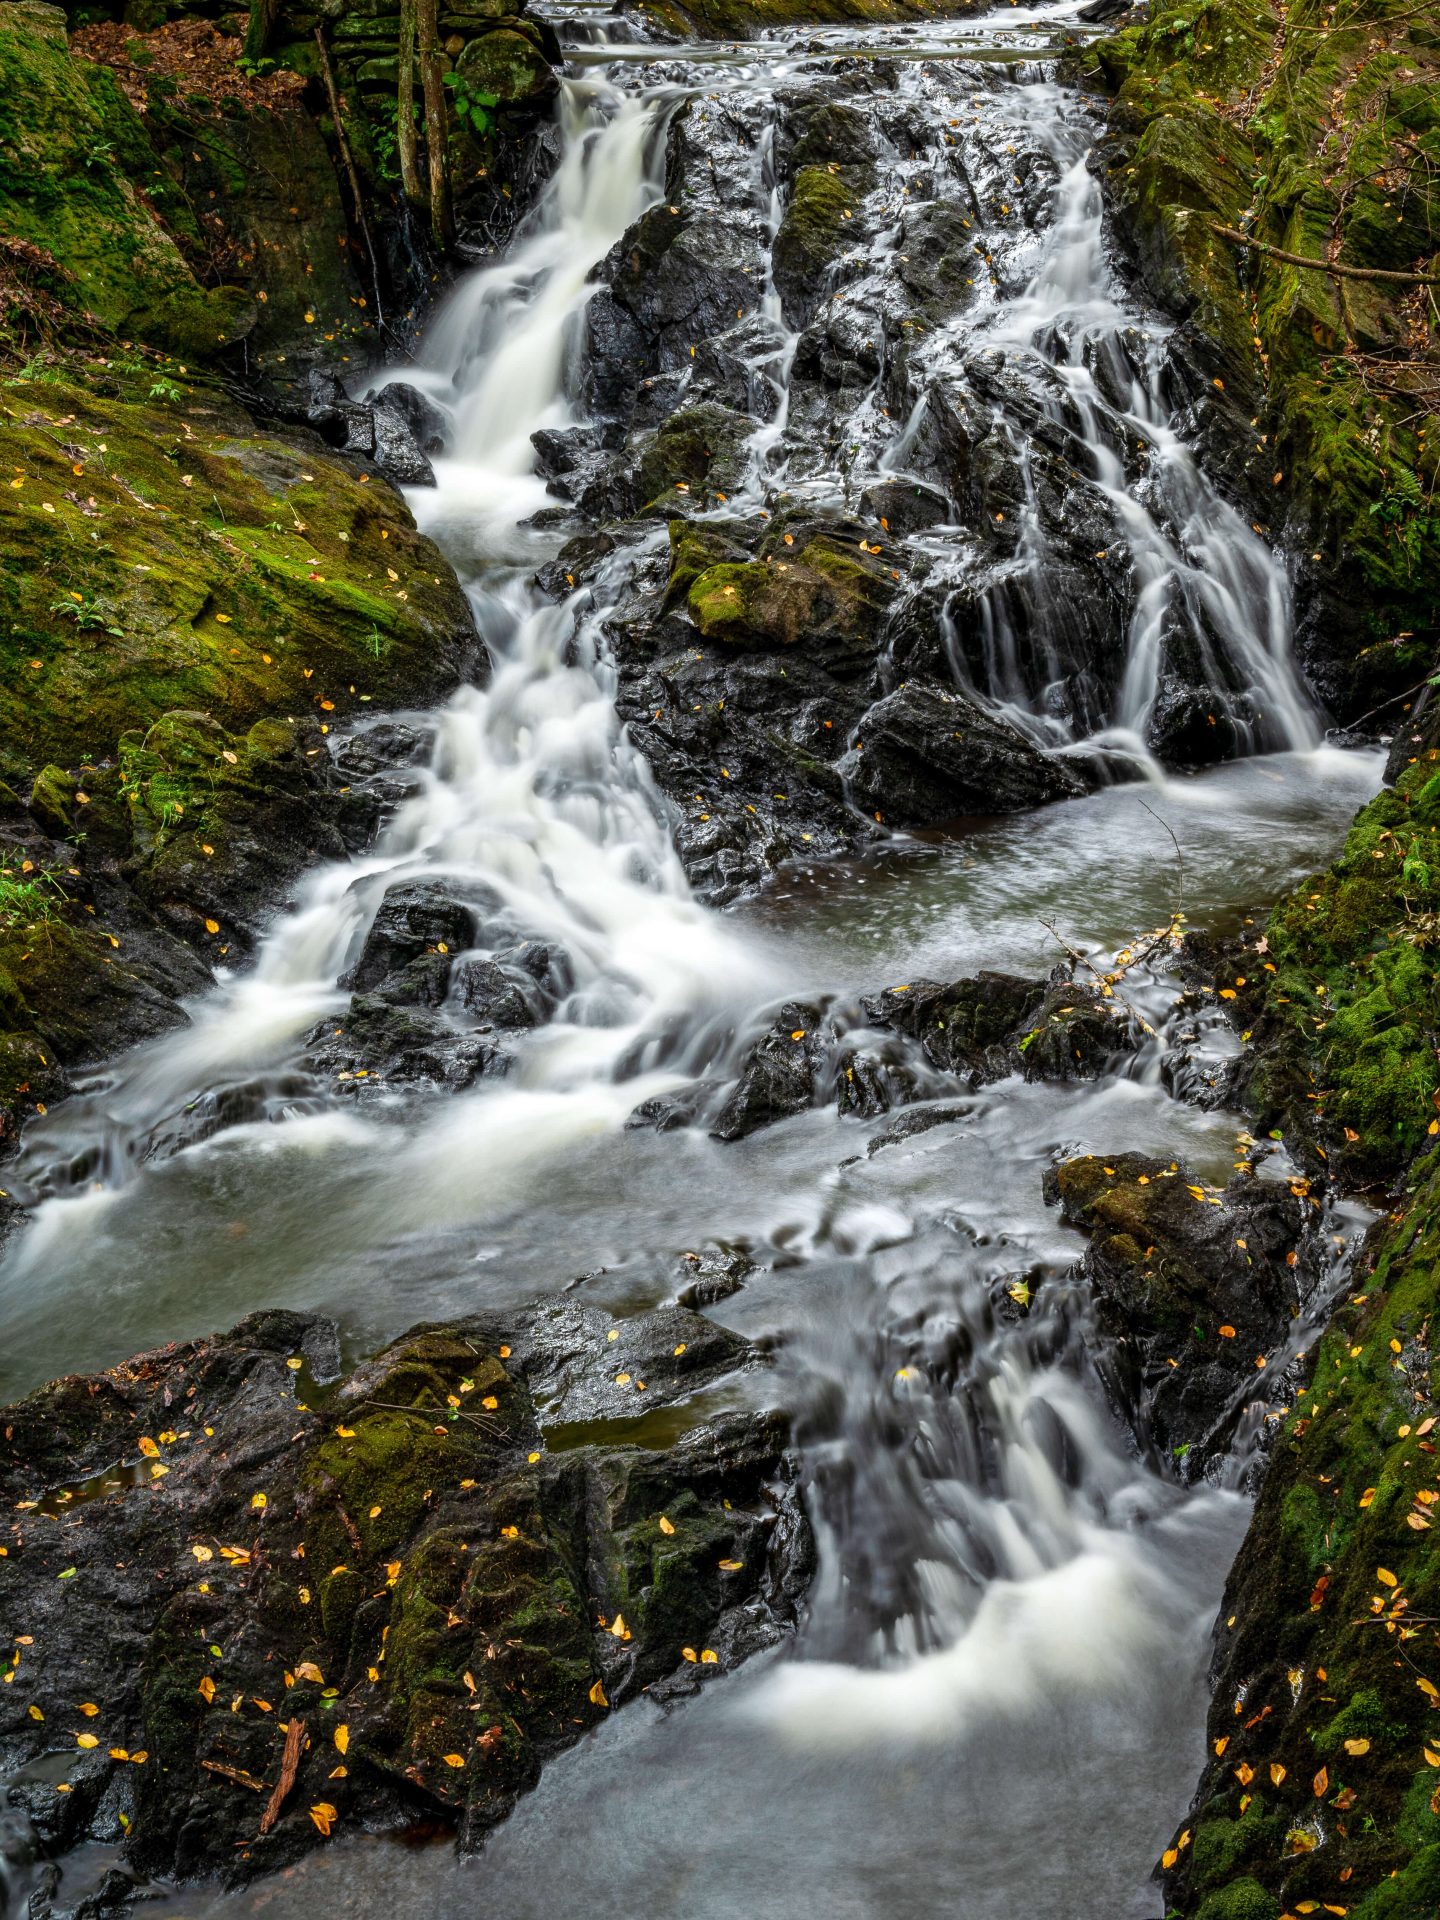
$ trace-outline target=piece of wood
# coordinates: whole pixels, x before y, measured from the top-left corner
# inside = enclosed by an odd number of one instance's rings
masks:
[[[279,1778],[261,1819],[259,1831],[262,1836],[270,1831],[278,1819],[285,1800],[293,1787],[297,1775],[304,1742],[304,1721],[292,1718],[285,1726],[285,1741]]]
[[[448,121],[440,56],[437,0],[417,0],[416,15],[420,71],[423,97],[428,163],[432,238],[436,247],[443,250],[454,236],[448,158]]]
[[[1440,275],[1433,275],[1367,268],[1328,262],[1289,252],[1259,240],[1236,229],[1212,221],[1211,230],[1219,236],[1289,264],[1337,277],[1411,285],[1440,286]]]
[[[418,137],[414,116],[416,33],[416,0],[401,0],[397,100],[397,145],[403,193],[407,200],[416,205],[423,203],[418,154]]]
[[[247,1789],[257,1792],[266,1792],[269,1784],[242,1770],[212,1761],[203,1760],[199,1763],[201,1768]]]
[[[369,258],[377,328],[384,325],[378,265],[365,214],[365,204],[360,178],[345,129],[341,101],[328,45],[322,27],[316,26],[314,36],[319,51],[322,75],[337,146],[350,189],[356,220]]]

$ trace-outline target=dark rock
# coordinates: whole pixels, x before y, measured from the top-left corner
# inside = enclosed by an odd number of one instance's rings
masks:
[[[1092,1156],[1063,1163],[1047,1177],[1047,1196],[1061,1205],[1066,1220],[1091,1234],[1082,1269],[1094,1290],[1101,1327],[1114,1344],[1101,1369],[1119,1408],[1161,1455],[1178,1458],[1192,1477],[1224,1446],[1258,1365],[1285,1335],[1299,1309],[1307,1216],[1305,1182],[1288,1187],[1247,1175],[1218,1190],[1192,1181],[1183,1165],[1126,1153],[1108,1161]]]
[[[396,485],[435,485],[435,474],[429,460],[419,448],[410,420],[402,406],[392,398],[390,389],[383,389],[372,404],[373,457],[375,465]]]
[[[786,1631],[814,1557],[778,1415],[724,1413],[660,1452],[602,1443],[550,1453],[537,1396],[586,1419],[674,1400],[747,1362],[745,1343],[676,1308],[614,1325],[607,1316],[548,1302],[505,1323],[479,1318],[410,1332],[334,1389],[338,1343],[332,1322],[278,1311],[255,1315],[231,1334],[143,1355],[99,1377],[60,1380],[0,1415],[0,1489],[13,1510],[6,1578],[13,1617],[27,1626],[21,1681],[0,1700],[0,1764],[45,1780],[22,1804],[51,1856],[95,1838],[120,1853],[116,1874],[239,1883],[297,1860],[321,1841],[310,1808],[331,1804],[338,1829],[450,1824],[474,1848],[555,1755],[640,1691],[689,1692]],[[84,1752],[59,1704],[41,1722],[26,1710],[31,1701],[93,1703],[97,1748]],[[278,1787],[288,1728],[295,1730],[296,1777],[266,1834],[260,1816]]]
[[[826,1009],[820,1004],[789,1002],[783,1007],[772,1026],[751,1051],[734,1090],[709,1129],[713,1137],[728,1142],[815,1106],[833,1034],[826,1023]]]
[[[742,1248],[723,1245],[710,1245],[697,1252],[687,1252],[680,1257],[679,1265],[683,1283],[675,1296],[680,1306],[697,1310],[712,1306],[740,1291],[757,1268],[755,1263]]]
[[[470,907],[455,899],[440,883],[432,881],[401,882],[387,892],[365,938],[359,959],[341,981],[342,985],[360,992],[397,989],[400,977],[417,960],[435,963],[435,971],[448,980],[451,958],[473,944],[475,920]]]
[[[857,723],[858,744],[842,761],[840,770],[857,804],[880,813],[888,824],[904,827],[927,826],[968,815],[1011,812],[1079,794],[1084,785],[1067,767],[960,694],[932,685],[909,682],[876,702]]]

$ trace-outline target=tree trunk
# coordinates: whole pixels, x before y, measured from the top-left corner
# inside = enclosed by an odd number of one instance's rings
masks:
[[[447,116],[438,40],[437,0],[415,0],[427,144],[432,235],[437,249],[447,246],[452,236],[450,184],[447,155]]]
[[[418,205],[423,200],[418,159],[418,141],[414,115],[414,73],[416,38],[416,0],[401,0],[397,105],[397,145],[403,192],[407,202]]]

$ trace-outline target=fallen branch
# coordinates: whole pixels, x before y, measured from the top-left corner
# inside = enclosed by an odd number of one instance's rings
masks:
[[[279,1817],[281,1809],[295,1782],[303,1749],[304,1721],[293,1717],[285,1726],[285,1741],[279,1778],[260,1821],[259,1832],[262,1837],[272,1829]]]
[[[1337,277],[1411,285],[1440,286],[1440,275],[1365,268],[1315,259],[1284,250],[1254,238],[1239,230],[1211,221],[1211,230],[1219,236],[1289,264]]]

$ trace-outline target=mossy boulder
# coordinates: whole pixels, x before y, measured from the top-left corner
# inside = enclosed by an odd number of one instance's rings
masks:
[[[867,181],[864,168],[845,168],[834,164],[802,166],[795,175],[792,192],[774,242],[772,261],[773,280],[782,297],[788,318],[802,324],[813,312],[821,297],[832,265],[858,236],[854,215]]]
[[[457,59],[456,70],[474,92],[491,96],[500,108],[509,112],[538,110],[556,92],[558,83],[553,68],[534,38],[514,25],[498,26],[469,41]]]
[[[768,557],[759,561],[719,563],[693,578],[686,599],[692,619],[705,639],[739,647],[791,648],[803,643],[837,657],[869,651],[893,593],[887,572],[823,537],[815,537],[791,558]]]
[[[636,505],[653,508],[702,507],[714,495],[723,498],[744,479],[745,448],[755,427],[750,418],[716,402],[701,402],[675,412],[640,451],[634,489]]]
[[[0,1756],[8,1769],[44,1767],[44,1786],[21,1796],[52,1854],[105,1825],[117,1794],[128,1808],[121,1845],[132,1868],[181,1880],[219,1875],[230,1886],[297,1860],[329,1829],[403,1829],[438,1821],[475,1848],[555,1755],[645,1689],[655,1699],[696,1691],[787,1630],[811,1567],[811,1549],[778,1416],[738,1413],[688,1427],[677,1410],[658,1446],[627,1444],[597,1423],[580,1446],[557,1446],[535,1387],[561,1360],[541,1309],[414,1330],[343,1381],[334,1324],[284,1312],[259,1313],[230,1334],[139,1357],[99,1377],[55,1382],[0,1417],[0,1486],[25,1517],[8,1535],[7,1586],[33,1634],[23,1684],[0,1701]],[[684,1356],[709,1335],[731,1340],[731,1365],[749,1350],[675,1308],[624,1324],[631,1347],[667,1356],[629,1399],[674,1408],[695,1388]],[[617,1366],[610,1315],[566,1308],[590,1374],[608,1379]],[[67,1718],[76,1698],[93,1703],[97,1749],[77,1749]]]

